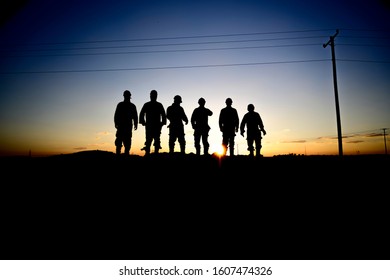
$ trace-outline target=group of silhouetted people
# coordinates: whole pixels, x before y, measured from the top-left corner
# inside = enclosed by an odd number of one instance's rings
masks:
[[[158,94],[156,90],[151,90],[150,95],[150,100],[144,104],[140,112],[139,117],[135,104],[131,102],[131,91],[125,90],[123,94],[124,100],[118,103],[115,111],[114,118],[115,128],[117,129],[115,143],[117,156],[121,154],[122,146],[124,147],[124,154],[129,156],[132,142],[132,131],[138,129],[138,122],[145,127],[145,142],[144,146],[141,150],[145,151],[145,155],[150,155],[152,142],[154,147],[154,153],[158,153],[161,148],[161,141],[160,139],[162,127],[167,124],[168,119],[169,138],[168,142],[169,148],[169,153],[174,153],[174,149],[176,141],[180,144],[180,153],[185,154],[186,142],[185,137],[184,126],[190,122],[194,131],[194,144],[197,156],[201,154],[201,142],[204,150],[203,155],[209,155],[209,144],[208,139],[210,127],[208,123],[208,117],[213,115],[212,111],[205,107],[206,101],[202,96],[198,101],[199,106],[193,110],[190,121],[181,105],[182,101],[181,95],[175,95],[173,103],[165,110],[163,105],[157,101]],[[243,137],[246,127],[248,152],[250,156],[254,156],[261,157],[262,139],[262,134],[266,135],[262,119],[259,113],[255,112],[253,104],[249,104],[247,108],[248,112],[244,116],[240,125],[238,113],[236,109],[231,106],[233,102],[231,98],[227,98],[225,102],[227,106],[220,110],[219,121],[219,126],[222,136],[223,155],[224,157],[229,149],[229,156],[234,156],[235,137],[238,130]]]

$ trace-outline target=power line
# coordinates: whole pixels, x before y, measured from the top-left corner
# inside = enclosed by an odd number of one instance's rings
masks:
[[[4,51],[0,56],[9,58],[18,57],[51,57],[92,56],[115,55],[149,54],[150,53],[164,53],[197,52],[223,51],[236,50],[260,49],[271,48],[291,48],[317,46],[321,45],[320,42],[314,44],[312,39],[317,38],[323,38],[326,36],[303,36],[287,37],[283,36],[278,38],[268,38],[237,40],[209,41],[203,42],[191,42],[169,43],[153,44],[131,45],[107,46],[83,47],[64,48],[36,49],[25,50],[21,49],[12,50],[13,54],[4,55]],[[79,70],[75,69],[67,70],[20,71],[8,71],[0,72],[0,74],[26,74],[49,73],[93,72],[122,71],[135,71],[150,70],[173,69],[216,67],[247,66],[276,64],[297,63],[327,61],[327,59],[319,59],[299,60],[268,62],[238,63],[232,64],[219,64],[174,66],[125,68],[101,69],[85,69]],[[133,41],[170,40],[177,39],[193,39],[219,37],[265,35],[274,35],[298,33],[309,32],[320,32],[330,30],[328,29],[318,29],[316,30],[303,30],[270,32],[248,33],[225,34],[176,37],[133,39],[107,40],[78,42],[79,43],[99,43]],[[289,40],[305,40],[310,38],[310,42],[299,44],[278,44],[254,46],[252,45],[203,48],[179,49],[162,49],[162,47],[181,46],[195,46],[215,44],[235,44],[250,43],[262,41]],[[153,50],[143,50],[125,51],[103,52],[69,53],[43,53],[37,54],[36,52],[42,52],[86,50],[86,51],[110,49],[137,48],[160,48]],[[339,58],[336,60],[341,62],[376,63],[390,63],[390,61],[384,60],[347,59]],[[345,45],[366,46],[361,44],[343,44]],[[35,52],[34,54],[23,54],[23,52]],[[24,46],[30,46],[35,44],[26,44]],[[69,42],[60,44],[71,44]],[[36,44],[41,46],[47,44]],[[365,45],[370,47],[375,45]],[[353,29],[347,30],[358,31]]]
[[[256,46],[230,47],[214,48],[189,49],[184,49],[162,50],[136,51],[116,52],[112,52],[90,53],[79,53],[57,54],[40,54],[18,55],[7,55],[7,57],[47,57],[70,56],[79,56],[102,55],[119,55],[136,54],[159,53],[185,52],[193,52],[212,51],[235,50],[255,49],[266,48],[277,48],[300,47],[313,46],[317,46],[320,44],[291,44],[287,45],[278,45]]]
[[[378,129],[374,129],[362,131],[343,133],[343,138],[362,137],[382,137],[383,135],[384,134],[380,131],[384,129],[382,128]],[[293,140],[287,141],[290,142],[299,142],[304,143],[308,141],[311,141],[321,139],[333,139],[337,138],[337,135],[330,135],[314,137],[311,137],[301,138]],[[384,128],[387,129],[389,128]]]
[[[40,51],[38,52],[49,51],[62,51],[85,50],[90,50],[107,49],[130,48],[135,48],[158,47],[180,46],[199,45],[221,44],[244,43],[254,42],[275,41],[295,40],[316,39],[321,39],[326,37],[324,36],[309,36],[305,37],[299,37],[277,38],[255,39],[220,41],[193,42],[177,43],[166,43],[154,44],[132,45],[106,46],[86,47],[59,48],[43,49],[20,49],[2,50],[2,52],[22,52],[20,51],[29,52],[35,52]]]
[[[351,59],[337,59],[337,61],[349,62],[353,62],[370,63],[386,63],[384,64],[390,63],[390,61],[386,61],[374,60],[367,60]]]
[[[357,39],[355,38],[362,39],[371,39],[369,40],[376,39],[390,39],[390,36],[347,36],[343,35],[345,36],[339,36],[342,38],[350,38]]]
[[[369,47],[390,48],[390,45],[386,45],[370,44],[357,44],[341,43],[336,44],[339,46],[348,46],[365,47]]]
[[[179,36],[171,37],[162,37],[146,38],[124,39],[99,40],[81,41],[57,42],[49,42],[43,43],[45,42],[37,43],[9,44],[9,46],[15,47],[20,46],[24,46],[55,45],[78,44],[104,43],[125,42],[147,41],[166,40],[191,39],[209,38],[226,37],[235,37],[248,36],[265,35],[288,34],[296,33],[319,32],[327,32],[334,29],[310,29],[308,30],[299,30],[283,31],[263,32],[241,33],[220,34],[208,35]]]
[[[247,63],[223,64],[194,65],[175,66],[155,67],[126,68],[99,69],[91,69],[69,70],[58,70],[36,71],[18,71],[0,72],[0,74],[46,74],[69,73],[95,72],[104,72],[127,71],[133,71],[156,70],[183,69],[188,68],[200,68],[223,67],[250,66],[262,65],[283,64],[303,63],[314,62],[320,62],[329,61],[329,59],[314,59],[312,60],[306,60],[284,61],[263,62]]]
[[[77,69],[69,70],[53,70],[31,71],[4,71],[0,72],[0,75],[13,74],[48,74],[71,73],[75,73],[98,72],[110,72],[133,71],[158,70],[182,69],[199,68],[231,67],[246,66],[276,65],[281,64],[307,63],[320,62],[331,61],[328,59],[312,59],[310,60],[279,61],[265,62],[243,63],[221,64],[192,65],[173,66],[151,67],[122,68],[102,69],[83,69],[75,70]],[[376,61],[362,60],[358,60],[336,59],[339,61],[354,62],[377,63],[390,63],[390,61]]]
[[[328,32],[335,29],[309,29],[307,30],[276,31],[270,32],[263,32],[241,33],[220,34],[208,35],[179,36],[171,37],[160,37],[144,38],[122,39],[100,40],[79,41],[57,42],[48,42],[26,43],[14,43],[4,44],[4,41],[0,46],[6,46],[14,48],[16,47],[33,46],[63,45],[86,44],[108,43],[131,42],[153,41],[170,40],[180,40],[210,38],[238,37],[248,36],[269,35],[291,34],[298,33]],[[390,34],[390,30],[359,29],[349,29],[339,28],[339,30],[349,31],[366,32],[386,32],[388,36]],[[390,39],[390,36],[382,37],[384,36],[355,36],[341,35],[340,38],[355,38],[361,39],[365,38],[374,39]],[[263,40],[273,40],[296,39],[302,39],[306,37],[288,37],[286,38],[274,38],[276,39],[269,38]],[[325,35],[321,36],[310,36],[305,38],[313,38],[317,37],[321,38],[328,37]]]

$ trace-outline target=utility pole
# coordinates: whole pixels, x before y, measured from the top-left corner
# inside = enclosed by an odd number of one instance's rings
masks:
[[[343,156],[342,137],[341,127],[340,114],[339,106],[338,93],[337,81],[336,64],[335,54],[334,45],[334,38],[338,35],[339,31],[338,28],[335,33],[332,37],[331,35],[329,40],[326,44],[322,44],[325,49],[329,44],[331,47],[332,58],[333,72],[334,92],[335,96],[336,113],[337,121],[338,141],[339,152],[339,156]]]
[[[386,129],[388,128],[382,128],[383,132],[384,140],[385,151],[385,155],[387,155],[387,151],[386,138]]]

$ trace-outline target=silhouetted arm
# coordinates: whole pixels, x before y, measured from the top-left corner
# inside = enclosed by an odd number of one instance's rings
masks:
[[[145,126],[146,122],[145,121],[145,103],[141,109],[139,117],[139,123],[144,126]]]
[[[224,119],[223,115],[223,111],[221,109],[219,117],[219,127],[221,132],[223,132],[223,117]]]
[[[188,118],[186,114],[185,113],[184,108],[182,108],[183,121],[184,121],[187,126],[188,123]]]
[[[114,115],[114,122],[115,128],[118,128],[118,116],[119,112],[118,114],[119,108],[118,110],[119,105],[119,103],[116,107],[116,109]]]
[[[190,121],[193,129],[195,129],[195,125],[196,123],[195,119],[196,113],[196,109],[194,109],[192,113]]]
[[[160,114],[161,114],[162,125],[166,125],[167,121],[167,116],[165,112],[165,110],[162,104],[161,103],[161,108],[160,112],[161,110]]]
[[[262,131],[264,135],[266,135],[266,131],[265,131],[263,122],[261,117],[260,114],[256,114],[258,115],[258,120],[261,133]]]
[[[247,118],[245,114],[241,122],[240,127],[240,134],[244,137],[245,130],[246,120]]]
[[[136,106],[134,104],[134,108],[133,106],[134,110],[133,118],[134,126],[134,130],[137,130],[138,126],[138,114]]]
[[[239,128],[239,119],[237,110],[235,110],[235,131],[238,132]]]

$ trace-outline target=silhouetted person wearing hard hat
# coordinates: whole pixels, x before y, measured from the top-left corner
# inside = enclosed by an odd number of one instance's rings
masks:
[[[236,109],[232,107],[232,103],[233,103],[231,98],[227,98],[225,102],[226,104],[225,108],[221,109],[219,117],[219,128],[222,133],[222,137],[223,155],[225,156],[229,146],[229,152],[230,156],[234,156],[234,148],[236,132],[238,132],[239,124],[239,119],[238,114]]]
[[[208,123],[208,117],[213,115],[213,112],[209,109],[204,107],[206,102],[204,98],[200,98],[198,101],[199,107],[195,108],[191,116],[191,124],[194,131],[194,145],[196,149],[196,155],[200,155],[201,146],[200,144],[201,140],[203,145],[204,151],[204,155],[209,155],[209,144],[208,139],[210,127]]]
[[[116,148],[116,154],[120,156],[122,145],[124,146],[124,154],[129,155],[131,147],[132,141],[132,129],[137,130],[138,124],[138,115],[136,105],[130,102],[131,96],[130,90],[125,90],[123,94],[124,100],[117,104],[114,116],[114,120],[115,128],[117,129],[116,134],[115,144]]]
[[[261,142],[262,138],[261,131],[265,136],[267,131],[265,131],[262,119],[259,113],[254,111],[255,108],[253,104],[249,104],[247,107],[248,112],[244,116],[241,122],[240,127],[240,131],[242,136],[244,137],[245,129],[245,125],[247,129],[247,143],[249,155],[253,157],[254,155],[254,144],[255,142],[256,157],[261,157],[262,155],[260,153],[262,146]]]
[[[166,125],[166,117],[165,110],[162,104],[156,100],[158,95],[156,90],[152,90],[150,93],[150,101],[146,102],[143,106],[140,112],[139,121],[145,128],[145,136],[146,134],[145,146],[141,150],[145,150],[145,155],[149,155],[151,143],[154,142],[155,153],[158,153],[161,148],[161,143],[160,139],[162,127],[164,125]]]
[[[175,95],[173,104],[168,107],[166,114],[167,118],[170,122],[168,126],[169,130],[169,152],[173,154],[176,140],[178,140],[180,147],[180,152],[185,155],[185,148],[186,144],[185,137],[183,121],[187,126],[188,122],[188,119],[182,106],[181,108],[182,99],[180,95]]]

